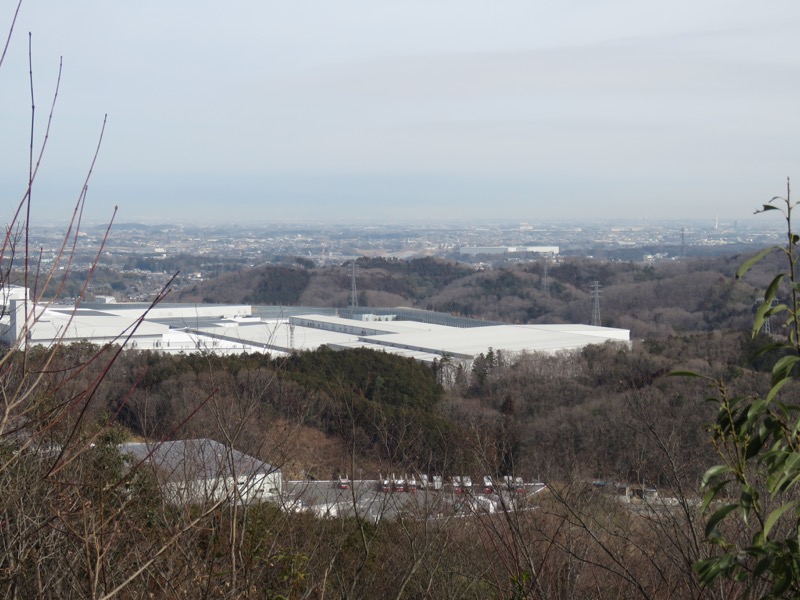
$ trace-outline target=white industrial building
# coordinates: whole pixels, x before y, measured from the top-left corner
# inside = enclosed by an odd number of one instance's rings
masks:
[[[555,256],[559,254],[559,246],[464,246],[460,248],[460,254],[472,256],[483,255],[499,255],[504,254],[527,253],[550,255]]]
[[[280,469],[239,451],[210,439],[191,439],[148,443],[127,443],[120,446],[120,452],[130,457],[131,467],[136,469],[146,465],[153,469],[167,500],[175,504],[202,504],[228,500],[246,503],[253,503],[279,498],[283,490],[282,475]]]
[[[295,341],[299,332],[321,330],[332,334],[325,344],[334,349],[363,347],[411,356],[419,360],[430,362],[445,356],[468,361],[491,348],[512,355],[528,352],[553,353],[611,341],[630,342],[629,330],[583,325],[524,325],[492,324],[468,328],[410,321],[361,322],[343,318],[318,315],[305,315],[298,317],[289,317],[289,323],[295,325]]]
[[[426,311],[407,309],[342,309],[341,315],[334,309],[312,309],[226,305],[109,303],[75,306],[33,304],[25,299],[24,293],[16,293],[8,299],[7,309],[1,320],[3,341],[10,345],[47,345],[85,341],[97,344],[120,344],[129,349],[152,350],[169,353],[211,352],[221,354],[267,352],[277,357],[301,350],[313,350],[323,346],[338,349],[362,347],[394,353],[428,362],[446,357],[468,362],[491,348],[513,356],[525,352],[556,353],[611,341],[630,343],[629,330],[585,325],[519,325],[485,322]]]

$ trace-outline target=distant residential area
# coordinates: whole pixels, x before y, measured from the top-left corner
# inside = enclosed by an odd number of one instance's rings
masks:
[[[310,268],[339,265],[358,258],[414,259],[432,257],[461,262],[481,268],[532,261],[547,255],[566,258],[592,257],[605,260],[643,262],[733,254],[765,246],[779,240],[779,232],[759,221],[740,225],[734,222],[688,222],[643,223],[564,223],[535,225],[524,223],[471,226],[438,224],[425,226],[377,225],[354,226],[342,225],[210,226],[115,224],[106,238],[106,225],[85,228],[79,233],[80,241],[71,268],[81,273],[90,267],[102,246],[97,279],[92,285],[93,293],[111,295],[121,300],[147,300],[160,289],[164,276],[180,272],[172,286],[177,289],[233,271],[266,265],[299,264]],[[43,249],[42,266],[56,264],[64,233],[60,227],[48,228],[32,227],[32,245]],[[112,279],[106,269],[119,276]]]

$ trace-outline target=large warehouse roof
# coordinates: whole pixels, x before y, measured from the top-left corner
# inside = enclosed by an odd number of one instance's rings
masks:
[[[576,349],[609,340],[626,342],[630,339],[628,330],[576,324],[542,325],[516,325],[492,323],[465,323],[466,319],[454,320],[440,313],[419,313],[425,322],[414,320],[415,312],[399,309],[397,318],[385,309],[374,315],[361,308],[357,319],[330,315],[330,309],[321,309],[319,314],[309,314],[308,307],[293,313],[291,308],[281,306],[280,311],[239,305],[172,305],[152,307],[142,304],[102,304],[80,307],[28,306],[29,324],[28,336],[22,336],[25,322],[25,300],[13,300],[6,321],[5,341],[11,344],[16,340],[27,339],[28,343],[42,345],[83,340],[100,344],[123,343],[130,348],[151,349],[169,353],[204,351],[219,353],[263,352],[280,355],[299,350],[312,350],[324,345],[337,349],[364,347],[395,353],[429,362],[446,356],[469,361],[490,348],[513,354],[524,352],[553,352]]]

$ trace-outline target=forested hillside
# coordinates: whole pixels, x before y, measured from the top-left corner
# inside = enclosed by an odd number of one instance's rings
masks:
[[[43,308],[57,301],[76,305],[107,294],[131,300],[341,307],[349,304],[351,265],[316,267],[309,259],[283,256],[278,264],[241,270],[266,258],[261,236],[248,234],[248,253],[223,241],[215,247],[204,233],[174,256],[146,237],[115,250],[108,245],[110,227],[88,238],[81,225],[92,218],[87,199],[97,154],[89,162],[73,208],[52,204],[63,186],[38,171],[51,163],[44,147],[81,156],[84,143],[53,126],[62,73],[43,83],[38,38],[29,34],[21,56],[11,37],[27,10],[21,1],[11,3],[0,67],[7,56],[23,95],[5,95],[10,163],[5,239],[0,252],[0,289],[23,283],[31,292],[3,318],[19,332],[0,352],[0,593],[4,599],[377,599],[711,599],[800,598],[800,409],[796,369],[800,363],[800,276],[788,181],[785,199],[762,209],[784,211],[788,246],[763,261],[737,256],[641,264],[583,259],[529,262],[480,269],[447,260],[360,258],[356,270],[359,306],[409,306],[510,323],[590,322],[592,285],[600,282],[602,324],[631,329],[633,343],[588,346],[572,353],[511,355],[492,347],[468,365],[445,355],[431,365],[367,349],[306,351],[284,356],[156,353],[123,348],[126,335],[148,325],[139,320],[106,346],[67,342],[73,321],[58,329],[50,346],[35,346],[31,326],[55,323]],[[279,39],[313,38],[329,91],[355,88],[354,101],[327,103],[357,115],[366,98],[371,129],[424,143],[407,123],[376,120],[388,105],[371,102],[379,78],[361,86],[358,72],[377,73],[374,57],[353,53],[358,69],[333,69],[340,42],[372,48],[347,33],[380,39],[383,59],[394,38],[411,41],[412,64],[398,45],[388,69],[417,63],[428,32],[438,47],[454,16],[365,10],[380,17],[363,23],[337,5],[341,23],[323,11],[269,11],[282,35],[262,35],[264,20],[247,17],[270,46],[248,54],[282,61],[264,71],[231,67],[219,50],[247,36],[240,12],[223,9],[205,23],[195,9],[188,32],[203,31],[199,53],[168,24],[189,22],[181,10],[140,13],[149,27],[144,37],[132,11],[121,29],[112,9],[83,18],[74,4],[60,13],[52,3],[36,9],[95,52],[128,84],[124,96],[141,87],[155,101],[125,101],[123,118],[177,161],[167,182],[155,154],[140,167],[123,158],[116,180],[145,182],[122,193],[121,209],[138,195],[144,215],[160,208],[211,214],[254,215],[254,206],[235,205],[249,186],[278,206],[284,175],[310,172],[305,143],[303,131],[323,131],[329,142],[351,128],[346,116],[334,127],[313,100],[316,58],[295,53]],[[250,141],[205,104],[179,111],[220,81],[219,65],[235,71],[228,109],[247,106],[278,115],[289,127],[267,127],[278,158],[297,153],[299,170],[278,164],[264,188],[250,158],[270,153],[256,127]],[[317,180],[300,177],[296,206],[310,212],[304,197],[318,186],[327,205],[342,210],[348,182],[369,181],[334,169]],[[151,459],[174,441],[210,438],[210,454],[185,454],[159,463]],[[46,245],[31,244],[31,219],[72,214]],[[460,36],[482,41],[462,56],[484,68],[506,59],[485,36]],[[407,176],[372,179],[398,185],[384,201],[409,212]],[[208,137],[199,155],[177,142],[196,143],[190,112],[200,115],[203,131],[224,130],[223,138]],[[451,89],[469,110],[470,86],[451,85],[469,71],[442,78],[419,72]],[[154,72],[120,58],[146,55],[181,75]],[[597,89],[597,64],[571,72],[562,51],[558,73],[590,73],[587,90]],[[445,181],[432,162],[420,181],[430,195]],[[95,86],[79,80],[65,87],[68,106]],[[481,188],[490,173],[468,172],[457,152],[456,170]],[[302,101],[257,97],[276,83]],[[324,255],[324,241],[304,241],[290,251]],[[148,52],[112,54],[118,41],[146,46]],[[687,38],[699,50],[704,37],[675,30],[668,39]],[[227,157],[204,171],[212,145]],[[493,69],[498,87],[519,69]],[[92,44],[89,30],[110,32],[105,45]],[[349,211],[379,201],[353,196]],[[441,118],[418,120],[429,135]],[[385,37],[384,24],[412,34]],[[96,324],[90,309],[70,318]],[[743,33],[729,22],[708,30]],[[435,105],[456,106],[434,90]],[[427,88],[397,97],[405,105]],[[428,475],[444,485],[414,485]],[[733,277],[746,260],[747,278]],[[74,17],[92,27],[69,27]],[[426,32],[403,27],[422,22]],[[205,253],[221,247],[225,258]],[[17,107],[31,106],[28,120]],[[128,452],[133,441],[144,454]]]
[[[667,375],[675,368],[694,368],[730,379],[733,393],[746,395],[766,390],[770,377],[749,354],[754,345],[742,331],[679,335],[627,348],[611,344],[565,355],[508,357],[497,351],[480,357],[471,372],[448,372],[448,363],[430,367],[393,355],[361,350],[335,352],[325,349],[277,360],[259,354],[225,357],[203,354],[173,356],[133,351],[121,353],[111,365],[104,358],[110,353],[83,344],[9,357],[20,378],[26,362],[38,370],[49,397],[34,405],[40,420],[50,413],[61,416],[35,437],[40,448],[78,448],[78,454],[55,457],[58,479],[46,474],[50,462],[25,454],[3,471],[7,480],[38,476],[36,485],[5,487],[3,552],[21,561],[12,580],[20,590],[53,589],[62,595],[81,581],[82,555],[70,549],[90,537],[110,583],[125,577],[125,563],[149,547],[169,547],[149,571],[183,593],[235,588],[232,597],[250,597],[247,587],[292,597],[329,593],[351,597],[383,597],[386,572],[408,579],[406,597],[475,598],[531,592],[543,586],[558,596],[604,597],[609,589],[624,597],[638,587],[650,598],[699,595],[690,561],[707,556],[707,548],[697,544],[698,511],[668,513],[651,522],[592,489],[592,480],[646,482],[666,497],[695,498],[702,472],[715,458],[705,428],[713,418],[713,408],[703,403],[704,385]],[[413,517],[375,524],[349,519],[331,523],[263,507],[216,512],[195,529],[188,514],[163,505],[151,483],[138,480],[134,497],[114,492],[127,478],[114,457],[114,444],[125,439],[159,440],[210,436],[281,467],[286,478],[330,479],[346,473],[372,479],[383,473],[517,475],[548,482],[550,490],[533,513],[519,512],[501,519],[479,514],[470,521],[445,519],[430,528]],[[37,582],[25,562],[33,560],[27,538],[56,552],[46,563],[51,574],[68,568],[58,556],[70,557],[72,577]],[[78,534],[42,536],[47,518],[70,525],[86,523]],[[96,535],[95,504],[124,529]],[[631,573],[623,577],[608,552],[621,552],[632,543],[639,549],[624,560]],[[40,507],[30,526],[14,517],[20,506]],[[130,590],[154,590],[147,578],[132,583]],[[550,578],[565,568],[573,574],[566,579]],[[235,570],[228,553],[238,546]],[[494,547],[499,536],[512,546]],[[182,541],[171,547],[170,531]]]
[[[568,479],[576,476],[659,481],[666,477],[657,458],[643,451],[630,419],[650,419],[677,441],[675,459],[682,463],[685,475],[696,482],[707,460],[703,429],[710,416],[698,399],[697,383],[667,376],[674,369],[694,369],[729,378],[742,394],[760,392],[769,379],[760,371],[769,361],[752,355],[756,346],[744,332],[718,332],[707,334],[687,334],[626,347],[613,344],[588,347],[578,354],[505,356],[499,351],[480,356],[469,373],[444,362],[431,368],[407,358],[362,349],[336,352],[324,348],[278,360],[259,354],[224,357],[201,354],[183,356],[130,351],[119,356],[93,395],[93,418],[101,421],[111,415],[133,435],[158,440],[178,435],[220,438],[230,424],[224,420],[246,407],[249,417],[238,426],[239,443],[272,460],[293,465],[286,473],[314,472],[318,477],[349,469],[351,462],[375,476],[390,469],[444,473],[467,471],[500,474],[514,472]],[[295,445],[292,434],[280,440],[281,457],[269,456],[275,445],[270,434],[278,426],[311,433],[337,451],[307,463],[308,441]],[[64,347],[54,364],[64,364],[92,355],[93,346]],[[98,375],[89,368],[76,375],[77,381],[90,380]],[[57,369],[46,377],[57,385],[62,377]]]
[[[491,348],[467,367],[445,357],[430,367],[399,356],[365,350],[300,352],[281,359],[259,354],[222,357],[209,353],[171,355],[81,344],[9,348],[0,364],[5,399],[0,421],[0,592],[9,597],[449,598],[733,598],[745,590],[724,577],[703,588],[694,566],[721,555],[709,542],[700,491],[705,472],[731,447],[715,403],[704,399],[715,392],[737,400],[766,397],[779,351],[756,352],[775,337],[750,335],[755,301],[778,266],[768,261],[742,281],[732,277],[741,257],[642,265],[578,260],[550,264],[534,263],[483,270],[437,260],[361,260],[357,272],[361,305],[410,305],[511,322],[588,322],[591,310],[590,285],[600,280],[603,324],[632,329],[633,345],[604,344],[558,355],[509,355]],[[232,493],[218,501],[177,504],[156,472],[120,453],[122,441],[152,442],[207,437],[278,467],[284,478],[333,488],[350,510],[332,519],[287,490],[264,503],[245,503]],[[184,301],[345,305],[351,282],[348,265],[319,269],[299,260],[275,267],[229,273],[181,294]],[[376,484],[390,473],[420,476],[512,477],[546,483],[543,493],[532,495],[532,485],[488,491],[479,485],[458,493],[454,484],[419,494],[408,507],[391,508],[398,494]],[[368,514],[347,477],[373,481]],[[746,526],[724,523],[725,537],[743,547],[752,539]],[[681,369],[703,373],[709,380],[670,376]],[[793,398],[798,384],[789,378],[781,393]],[[785,321],[773,318],[774,333],[782,336]],[[749,423],[749,410],[730,419]]]
[[[388,307],[411,306],[478,318],[516,323],[537,323],[590,322],[592,309],[591,288],[595,280],[601,284],[601,316],[603,325],[630,329],[635,338],[663,337],[686,332],[746,328],[752,316],[754,300],[759,296],[764,276],[755,273],[746,283],[734,280],[733,273],[743,257],[720,257],[644,264],[573,259],[547,264],[547,282],[543,261],[475,271],[471,266],[429,258],[412,260],[359,259],[356,275],[360,306]],[[267,266],[235,272],[182,290],[176,297],[179,301],[344,307],[348,305],[351,285],[351,266],[315,268],[299,264],[295,266]]]
[[[509,355],[491,348],[466,367],[445,357],[431,366],[398,356],[361,349],[337,352],[324,348],[280,358],[260,354],[219,356],[209,353],[171,355],[81,344],[9,349],[0,364],[6,398],[0,421],[0,473],[5,491],[0,500],[0,588],[7,597],[169,597],[400,598],[574,597],[735,598],[741,589],[724,579],[702,588],[694,565],[720,554],[707,542],[699,492],[707,468],[719,459],[721,426],[705,380],[669,375],[687,369],[726,383],[730,398],[763,398],[770,388],[775,352],[756,352],[773,338],[750,336],[754,302],[776,264],[768,262],[742,282],[731,275],[739,259],[698,260],[651,265],[574,261],[549,264],[546,290],[543,262],[479,271],[463,265],[427,259],[415,261],[362,260],[358,269],[360,304],[411,305],[512,322],[588,321],[591,282],[602,281],[603,323],[633,329],[633,346],[608,343],[558,355]],[[279,468],[285,481],[316,482],[336,491],[350,510],[332,520],[287,489],[267,503],[247,504],[232,494],[215,502],[177,504],[157,473],[121,454],[118,445],[127,440],[152,442],[208,437]],[[349,267],[318,269],[303,261],[276,267],[231,273],[198,287],[182,299],[256,303],[345,304],[350,282]],[[422,493],[401,509],[391,508],[399,493],[369,482],[370,513],[363,512],[363,493],[337,483],[346,477],[377,481],[392,473],[414,476],[522,478],[547,484],[544,492],[517,485],[498,494],[479,486],[457,493],[455,485]],[[657,496],[657,504],[616,496],[619,489]],[[745,529],[725,525],[726,538],[746,543]],[[792,379],[782,389],[791,398],[798,386]],[[782,334],[782,322],[774,318],[774,333]]]

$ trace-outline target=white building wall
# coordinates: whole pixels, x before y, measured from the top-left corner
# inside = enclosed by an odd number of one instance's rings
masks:
[[[256,503],[278,499],[283,491],[282,475],[280,469],[268,474],[261,474],[251,477],[228,478],[196,479],[185,481],[170,481],[164,484],[163,488],[166,499],[171,503],[181,505],[188,505],[214,503],[223,500],[237,501],[245,504]]]

